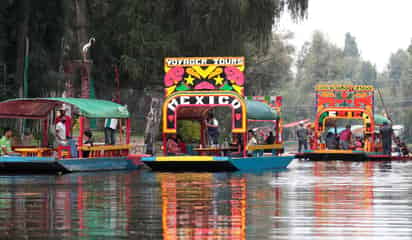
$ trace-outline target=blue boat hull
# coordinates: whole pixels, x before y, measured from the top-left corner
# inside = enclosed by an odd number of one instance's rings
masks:
[[[258,171],[272,169],[286,169],[289,164],[293,161],[294,157],[295,156],[264,156],[260,157],[252,157],[238,158],[234,158],[229,160],[238,170],[243,171]]]
[[[78,159],[78,158],[58,160],[48,157],[30,157],[8,156],[6,157],[0,157],[0,172],[9,174],[22,173],[43,173],[47,174],[54,173],[67,173],[72,172],[95,171],[125,170],[131,170],[138,169],[142,164],[139,159],[135,159],[126,157],[98,158],[90,158]]]
[[[143,157],[142,162],[153,170],[156,171],[175,171],[208,172],[231,171],[260,171],[272,169],[286,169],[287,167],[294,158],[294,156],[281,156],[243,157],[236,158],[228,157],[216,157],[210,156],[204,159],[194,160],[190,160],[191,156],[155,157]],[[200,158],[197,156],[193,156],[194,159]]]

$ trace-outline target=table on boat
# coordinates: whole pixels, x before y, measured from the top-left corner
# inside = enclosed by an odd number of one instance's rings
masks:
[[[24,157],[31,156],[41,157],[45,156],[45,154],[50,152],[53,149],[44,147],[34,148],[25,148],[27,147],[21,148],[17,147],[13,150],[16,152],[22,154],[20,155]]]
[[[193,150],[197,152],[201,155],[212,155],[214,156],[223,154],[224,155],[228,152],[232,151],[236,151],[239,149],[236,147],[207,147],[203,148],[193,148]]]

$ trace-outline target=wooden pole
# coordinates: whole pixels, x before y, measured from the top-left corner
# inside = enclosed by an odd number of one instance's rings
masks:
[[[84,124],[85,117],[81,116],[79,118],[79,130],[78,143],[79,149],[82,147],[83,143]],[[83,157],[83,153],[82,150],[79,150],[79,157],[81,158]]]
[[[42,133],[43,137],[42,135],[42,146],[45,147],[48,145],[48,120],[47,118],[43,120]]]
[[[131,128],[131,122],[129,117],[126,121],[126,144],[130,144]]]

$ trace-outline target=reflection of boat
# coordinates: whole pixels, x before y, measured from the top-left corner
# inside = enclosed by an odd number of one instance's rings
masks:
[[[353,167],[351,162],[345,162],[335,161],[333,162],[314,162],[314,176],[319,177],[320,180],[314,183],[313,193],[314,195],[314,227],[313,234],[318,237],[337,237],[335,231],[330,231],[331,228],[344,228],[350,235],[350,239],[356,239],[360,237],[367,240],[368,235],[373,235],[371,223],[374,216],[374,188],[372,179],[373,175],[374,161],[361,163],[362,166],[357,165]]]
[[[126,107],[109,101],[90,99],[64,98],[35,98],[31,99],[17,99],[5,101],[0,103],[0,118],[23,119],[30,119],[39,120],[42,125],[42,141],[41,146],[33,146],[15,147],[14,151],[22,154],[18,156],[0,156],[0,171],[13,172],[32,172],[49,173],[87,171],[116,170],[121,170],[136,169],[141,165],[139,156],[129,157],[130,143],[130,124],[129,113]],[[75,108],[79,116],[79,123],[80,127],[77,144],[73,143],[66,146],[49,147],[48,140],[48,130],[53,110],[63,104],[67,104]],[[83,145],[84,124],[87,118],[97,119],[102,118],[116,118],[125,122],[126,128],[126,138],[124,144],[116,145],[110,145],[88,146]],[[87,151],[89,157],[83,157]]]
[[[162,221],[163,239],[184,239],[188,238],[203,239],[237,239],[241,240],[246,238],[246,178],[228,178],[227,187],[217,186],[215,176],[210,173],[204,173],[195,175],[183,173],[179,174],[168,174],[157,174],[161,184],[162,206]]]
[[[390,159],[390,156],[384,155],[375,143],[378,138],[376,134],[379,125],[390,120],[380,115],[374,113],[374,86],[352,85],[316,85],[316,114],[311,142],[311,149],[298,156],[314,160],[385,160]],[[351,147],[348,149],[330,148],[325,144],[326,133],[333,133],[338,136],[340,129],[338,125],[338,121],[361,121],[362,125],[356,129],[356,135],[361,136],[362,145],[358,147]]]
[[[246,100],[244,96],[244,57],[208,57],[206,58],[165,58],[165,100],[163,104],[163,142],[164,156],[143,157],[142,161],[154,170],[216,171],[254,170],[273,169],[285,169],[295,156],[278,156],[283,147],[281,139],[280,116],[275,107],[280,108],[280,98],[274,98],[274,107],[266,102],[266,98]],[[208,140],[204,133],[207,128],[206,120],[211,110],[216,107],[227,107],[231,120],[231,131],[233,142],[225,146],[219,145],[205,147]],[[169,151],[167,145],[168,138],[177,133],[177,126],[179,120],[188,120],[197,121],[200,126],[200,144],[185,155]],[[276,141],[272,144],[260,144],[248,146],[247,142],[248,120],[259,121],[270,121],[275,132]]]

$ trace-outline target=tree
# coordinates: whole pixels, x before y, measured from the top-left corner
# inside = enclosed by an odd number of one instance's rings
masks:
[[[344,50],[343,52],[345,57],[353,57],[358,58],[360,55],[355,37],[353,37],[349,32],[345,34],[345,43]]]

